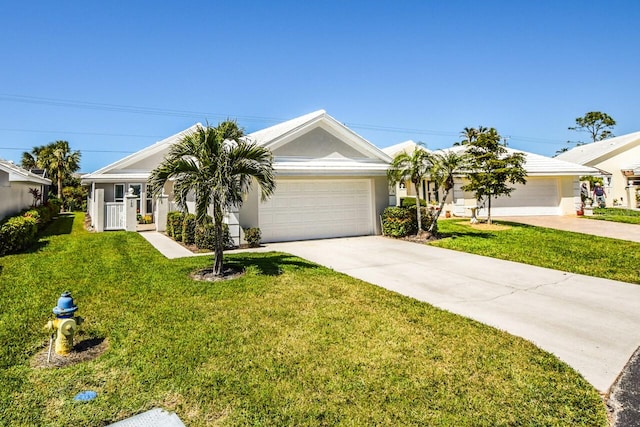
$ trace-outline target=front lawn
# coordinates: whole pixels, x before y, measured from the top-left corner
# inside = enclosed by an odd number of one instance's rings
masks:
[[[448,237],[430,243],[435,246],[544,267],[575,273],[640,284],[640,243],[631,242],[521,224],[494,221],[494,224],[508,225],[502,229],[488,229],[482,226],[474,227],[466,219],[441,221],[438,223],[440,234]]]
[[[441,426],[564,425],[607,426],[605,406],[597,392],[570,367],[525,340],[282,253],[236,254],[227,259],[246,266],[246,276],[222,283],[196,282],[187,277],[192,270],[210,265],[208,256],[167,261],[136,233],[116,232],[90,234],[82,230],[82,215],[60,218],[31,253],[0,257],[0,343],[0,425],[105,425],[157,406],[175,411],[188,426],[217,425],[422,425]],[[80,339],[105,338],[109,349],[95,360],[63,368],[31,368],[30,359],[46,344],[47,334],[42,330],[61,291],[70,289],[86,322]],[[99,396],[89,403],[74,403],[73,396],[82,390],[95,390]]]
[[[627,209],[619,208],[596,208],[593,210],[594,216],[586,216],[583,218],[602,220],[625,223],[632,224],[640,224],[640,211],[636,210]]]

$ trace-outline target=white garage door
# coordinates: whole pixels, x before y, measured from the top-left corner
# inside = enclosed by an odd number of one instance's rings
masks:
[[[502,196],[497,199],[492,200],[492,216],[520,216],[543,215],[561,215],[561,211],[560,204],[561,200],[558,194],[558,189],[559,183],[557,178],[528,178],[526,185],[517,184],[513,186],[517,189],[511,193],[511,197]],[[480,214],[486,214],[486,211],[481,211]]]
[[[299,240],[335,237],[353,236],[373,234],[373,221],[372,182],[368,179],[355,179],[353,180],[278,180],[276,190],[268,202],[260,203],[259,214],[259,223],[262,234],[262,241],[267,242]]]

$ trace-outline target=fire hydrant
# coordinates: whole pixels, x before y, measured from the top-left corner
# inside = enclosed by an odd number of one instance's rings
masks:
[[[63,292],[58,300],[57,305],[52,311],[56,315],[56,319],[50,321],[46,324],[45,328],[52,332],[52,338],[55,334],[55,353],[61,355],[68,355],[73,349],[74,344],[73,342],[75,332],[79,325],[83,323],[83,318],[72,315],[77,311],[78,307],[74,303],[73,299],[70,292]]]

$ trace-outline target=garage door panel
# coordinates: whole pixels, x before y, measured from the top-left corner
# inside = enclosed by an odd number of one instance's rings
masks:
[[[261,204],[259,218],[263,241],[284,241],[373,234],[373,223],[371,181],[366,178],[356,180],[284,180],[277,183],[276,190],[270,200]]]
[[[503,196],[497,199],[492,199],[492,216],[499,216],[540,215],[561,215],[560,198],[558,194],[558,182],[557,178],[544,178],[542,179],[529,179],[525,185],[519,184],[514,185],[515,189],[510,196]]]

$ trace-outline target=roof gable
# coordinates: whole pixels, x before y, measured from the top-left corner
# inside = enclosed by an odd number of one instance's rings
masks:
[[[391,159],[382,151],[365,139],[329,115],[323,109],[308,114],[247,135],[247,138],[271,150],[276,156],[276,162],[278,156],[308,158],[313,157],[336,158],[343,157],[352,159],[357,158],[368,159],[389,164]]]
[[[607,158],[631,148],[640,145],[640,132],[636,132],[578,146],[556,156],[556,159],[592,166]]]
[[[196,131],[198,127],[202,126],[199,122],[180,132],[153,144],[106,166],[92,173],[82,176],[83,181],[103,175],[133,172],[148,172],[157,166],[162,160],[168,152],[171,146],[187,135]]]

